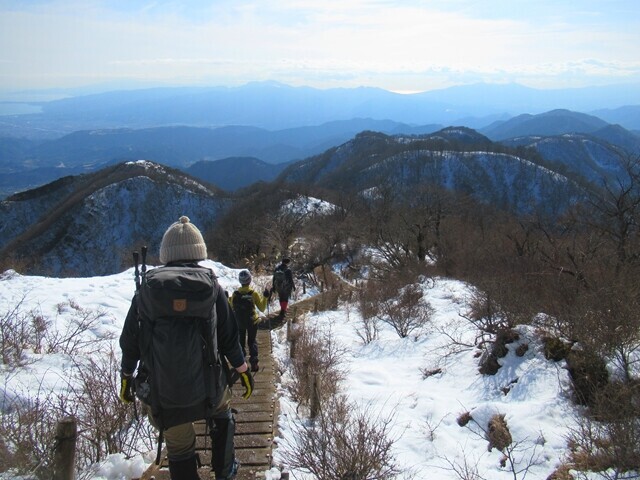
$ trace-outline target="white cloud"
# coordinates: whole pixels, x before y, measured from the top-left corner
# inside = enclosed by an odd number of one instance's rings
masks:
[[[600,81],[640,78],[636,45],[640,44],[640,29],[599,23],[571,22],[572,16],[556,18],[526,17],[526,7],[510,18],[476,14],[474,4],[464,1],[449,3],[448,10],[434,1],[391,2],[386,0],[235,2],[148,2],[144,4],[118,3],[118,10],[100,2],[51,2],[20,10],[8,8],[9,2],[0,3],[0,87],[74,82],[80,84],[101,79],[132,78],[182,82],[205,82],[230,85],[264,78],[317,86],[352,86],[364,84],[399,90],[421,90],[442,82],[455,83],[455,75],[496,81],[518,79],[529,83],[552,82],[555,75],[576,74],[575,81],[589,82],[590,76]],[[579,17],[594,17],[591,11]]]

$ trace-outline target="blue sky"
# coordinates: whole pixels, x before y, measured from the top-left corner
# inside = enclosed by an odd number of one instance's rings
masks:
[[[214,1],[126,0],[0,0],[0,91],[77,87],[89,85],[219,85],[232,86],[254,81],[273,80],[296,86],[307,85],[319,88],[371,86],[405,93],[479,82],[501,83],[514,82],[537,88],[560,88],[640,82],[640,0],[415,0],[397,1],[375,0],[218,0]]]

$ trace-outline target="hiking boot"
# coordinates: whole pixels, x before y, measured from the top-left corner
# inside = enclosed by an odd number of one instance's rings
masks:
[[[194,456],[184,460],[177,461],[169,460],[169,470],[171,478],[186,480],[200,480],[197,472],[199,461],[199,457],[195,455]]]
[[[233,466],[229,475],[225,477],[220,477],[216,476],[214,480],[234,480],[236,477],[240,464],[237,460],[234,460]]]
[[[259,365],[258,360],[256,360],[250,362],[250,368],[251,372],[258,372],[259,370]]]

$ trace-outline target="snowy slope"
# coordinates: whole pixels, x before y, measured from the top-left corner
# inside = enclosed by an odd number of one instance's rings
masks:
[[[518,468],[531,464],[527,478],[544,480],[559,463],[565,450],[565,435],[573,423],[573,407],[568,399],[568,376],[562,364],[545,360],[532,330],[520,328],[520,341],[509,346],[510,353],[501,361],[503,365],[496,376],[479,375],[475,347],[457,348],[442,332],[472,345],[477,333],[458,313],[465,312],[469,286],[446,278],[422,284],[425,298],[435,310],[429,328],[418,335],[400,339],[389,326],[381,325],[380,338],[364,346],[356,332],[361,320],[354,304],[344,304],[334,311],[312,314],[306,319],[307,325],[330,329],[334,338],[345,348],[345,366],[349,373],[342,389],[357,405],[370,405],[384,416],[394,413],[393,434],[399,438],[393,449],[398,465],[417,479],[441,480],[457,478],[453,471],[454,466],[469,465],[485,478],[501,480],[515,477],[499,464],[502,454],[494,450],[489,453],[482,429],[493,414],[504,413],[515,442],[520,443],[513,454]],[[63,279],[21,276],[10,271],[0,276],[0,311],[5,312],[21,300],[24,309],[35,309],[63,324],[66,310],[57,315],[59,303],[73,301],[83,308],[102,311],[105,315],[93,335],[119,334],[134,290],[133,269],[118,274],[100,277]],[[62,355],[53,356],[29,354],[32,363],[16,371],[0,370],[0,383],[5,391],[3,397],[35,396],[44,389],[64,389],[63,379],[72,363]],[[287,443],[296,440],[290,436],[295,424],[304,420],[304,409],[297,410],[283,387],[289,379],[286,341],[283,330],[273,332],[275,357],[282,369],[280,435],[275,455],[276,463],[287,466]],[[121,455],[112,455],[103,462],[92,478],[106,480],[124,479],[139,474],[152,456],[127,460]],[[238,271],[210,261],[204,261],[216,272],[223,287],[230,290],[236,287]],[[475,421],[464,427],[458,426],[457,417],[468,411]],[[522,358],[513,352],[523,342],[530,346]],[[442,372],[425,379],[421,371],[440,368]],[[275,468],[266,474],[269,479],[280,478],[279,469]],[[301,472],[291,471],[296,479],[308,478]],[[257,277],[255,281],[262,286],[267,279]]]

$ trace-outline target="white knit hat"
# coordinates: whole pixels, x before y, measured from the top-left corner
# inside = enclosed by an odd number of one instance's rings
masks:
[[[249,271],[245,269],[246,270],[241,270],[239,274],[239,281],[241,285],[248,285],[252,282],[252,277]]]
[[[178,222],[173,223],[164,233],[160,247],[160,262],[164,264],[180,260],[203,260],[207,258],[207,248],[201,233],[196,226],[192,224],[187,216],[181,216]]]

